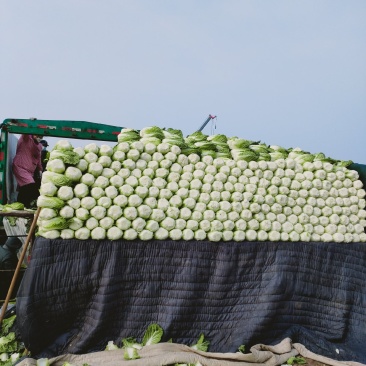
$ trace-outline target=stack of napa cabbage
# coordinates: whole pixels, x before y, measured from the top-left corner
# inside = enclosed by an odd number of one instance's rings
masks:
[[[154,126],[140,130],[123,129],[118,137],[118,142],[114,147],[92,143],[74,149],[68,141],[60,140],[50,154],[50,158],[43,176],[37,205],[42,208],[38,220],[38,235],[48,238],[78,239],[173,240],[245,241],[283,241],[366,242],[366,210],[365,191],[356,171],[346,168],[351,162],[338,161],[327,157],[323,154],[311,154],[300,149],[289,149],[222,135],[208,136],[199,131],[184,138],[180,130],[164,129]]]

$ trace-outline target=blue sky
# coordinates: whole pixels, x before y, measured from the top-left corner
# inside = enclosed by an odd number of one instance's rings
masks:
[[[360,0],[174,0],[107,0],[51,0],[13,1],[0,0],[0,119],[37,117],[43,119],[83,120],[139,129],[149,126],[180,128],[186,136],[198,129],[209,114],[217,115],[216,128],[210,122],[203,131],[207,134],[222,133],[286,147],[298,147],[311,152],[322,152],[333,158],[366,164],[366,0]]]

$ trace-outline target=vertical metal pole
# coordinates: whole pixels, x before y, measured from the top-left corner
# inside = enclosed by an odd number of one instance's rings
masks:
[[[0,163],[1,164],[0,171],[1,176],[0,179],[1,186],[0,189],[0,203],[2,204],[6,204],[8,199],[7,194],[7,184],[6,180],[7,168],[8,146],[8,133],[7,131],[5,128],[1,129],[0,146],[0,152],[2,152],[2,159]]]

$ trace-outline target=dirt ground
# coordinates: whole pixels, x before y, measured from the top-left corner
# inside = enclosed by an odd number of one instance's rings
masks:
[[[325,364],[311,359],[305,358],[306,362],[306,366],[330,366],[327,364]]]

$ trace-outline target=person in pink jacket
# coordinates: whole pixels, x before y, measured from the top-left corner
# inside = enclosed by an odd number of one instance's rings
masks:
[[[17,201],[23,203],[26,208],[36,208],[36,202],[35,202],[39,195],[39,188],[35,181],[35,177],[41,177],[42,172],[41,155],[42,145],[40,142],[44,136],[36,135],[32,135],[22,134],[18,141],[16,153],[12,165],[13,174],[14,174],[17,181],[18,196]]]

